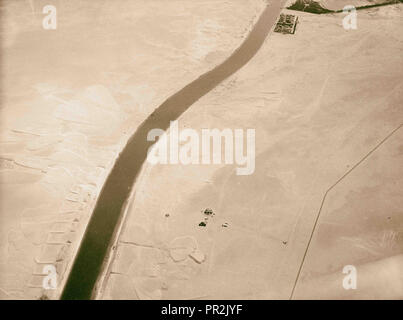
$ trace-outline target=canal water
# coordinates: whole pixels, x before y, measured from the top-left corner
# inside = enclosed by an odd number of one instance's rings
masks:
[[[155,141],[147,141],[147,134],[152,129],[159,128],[166,130],[169,126],[170,122],[179,118],[191,105],[245,65],[256,53],[262,45],[278,17],[285,0],[274,0],[269,3],[252,30],[240,47],[226,60],[212,70],[204,74],[170,97],[153,112],[140,126],[132,136],[116,161],[102,189],[81,243],[81,244],[60,299],[70,300],[77,299],[91,299],[97,279],[101,272],[116,229],[121,220],[122,208],[129,195],[137,177],[147,156],[147,151]]]

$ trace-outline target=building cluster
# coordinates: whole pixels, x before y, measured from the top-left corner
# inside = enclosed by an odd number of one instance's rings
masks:
[[[286,14],[281,14],[279,19],[275,27],[274,31],[277,32],[287,34],[294,34],[296,29],[296,26],[298,22],[298,17],[294,15]]]

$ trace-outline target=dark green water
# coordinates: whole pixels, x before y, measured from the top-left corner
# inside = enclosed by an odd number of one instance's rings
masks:
[[[212,70],[204,74],[169,98],[154,111],[140,126],[130,139],[118,158],[102,189],[83,238],[74,263],[62,294],[61,299],[65,300],[82,299],[91,299],[95,284],[102,268],[116,229],[119,223],[123,206],[146,159],[147,151],[154,141],[147,141],[147,134],[151,129],[160,128],[165,130],[169,127],[170,121],[176,120],[183,113],[195,102],[214,88],[221,82],[244,66],[256,53],[262,45],[270,30],[276,22],[285,0],[275,0],[270,3],[264,11],[248,36],[240,47],[224,62]]]

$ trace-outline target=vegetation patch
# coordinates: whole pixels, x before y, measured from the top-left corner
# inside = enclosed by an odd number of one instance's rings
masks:
[[[297,0],[294,4],[288,7],[287,9],[299,11],[310,12],[308,13],[322,14],[334,12],[333,10],[330,10],[323,7],[321,5],[319,2],[311,0]]]
[[[297,1],[286,9],[307,12],[317,14],[338,13],[343,12],[343,9],[335,10],[330,10],[322,6],[318,1],[310,0],[295,0]],[[403,3],[403,0],[386,0],[385,2],[356,7],[356,10],[360,10],[373,8],[378,7],[395,4]]]

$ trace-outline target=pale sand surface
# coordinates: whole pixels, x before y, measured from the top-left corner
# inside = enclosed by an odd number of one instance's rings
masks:
[[[58,296],[103,182],[120,150],[139,124],[166,98],[228,57],[243,40],[266,4],[261,0],[214,1],[210,0],[185,1],[181,0],[95,1],[72,0],[55,2],[58,20],[57,30],[45,31],[42,27],[42,9],[48,2],[37,1],[1,1],[1,63],[0,202],[0,299],[35,299],[42,295],[43,268],[45,264],[53,264],[57,267],[59,279],[58,290],[45,292],[50,298]]]
[[[236,176],[234,166],[146,165],[135,185],[135,190],[109,271],[105,287],[99,297],[105,299],[178,299],[217,298],[236,299],[289,298],[324,195],[334,185],[326,197],[318,224],[301,275],[311,287],[304,296],[304,284],[298,286],[293,297],[323,298],[330,284],[323,280],[319,286],[308,283],[318,275],[339,277],[345,264],[354,265],[370,280],[379,274],[379,266],[388,267],[397,283],[392,295],[395,299],[403,295],[397,274],[401,263],[402,242],[401,145],[403,129],[399,129],[375,150],[376,146],[403,123],[402,38],[403,6],[389,6],[359,13],[359,29],[346,32],[342,26],[343,15],[315,15],[298,12],[300,22],[295,35],[271,34],[262,48],[249,64],[195,104],[179,120],[179,128],[256,128],[256,172],[250,176]],[[351,297],[391,297],[384,290],[374,294],[369,281]],[[212,208],[215,214],[204,227],[199,227],[205,208]],[[199,250],[206,259],[199,264],[188,255]],[[332,297],[345,298],[345,293],[336,292]],[[337,183],[347,173],[346,177]]]
[[[329,192],[321,212],[321,218],[302,272],[301,281],[296,290],[295,298],[320,298],[403,299],[403,199],[402,195],[403,181],[403,128],[401,128],[386,141],[359,166]],[[357,290],[343,290],[342,286],[334,284],[341,284],[345,275],[339,271],[346,265],[356,265],[358,275]]]

